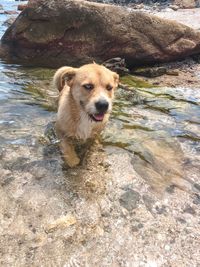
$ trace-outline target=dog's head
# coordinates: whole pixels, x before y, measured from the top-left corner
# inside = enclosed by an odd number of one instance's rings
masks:
[[[116,73],[111,71],[105,67],[94,63],[95,64],[91,64],[85,65],[79,68],[65,67],[59,69],[57,72],[58,74],[60,70],[60,75],[57,75],[57,79],[54,78],[59,91],[63,91],[62,90],[66,84],[70,87],[71,93],[74,99],[81,109],[85,111],[91,119],[92,121],[99,122],[103,121],[105,114],[110,113],[112,109],[112,101],[114,97],[114,93],[119,81],[119,75]]]

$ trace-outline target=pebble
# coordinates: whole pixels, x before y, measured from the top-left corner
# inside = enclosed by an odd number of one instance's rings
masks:
[[[194,209],[190,206],[188,205],[183,211],[184,213],[188,213],[192,215],[195,215],[196,213]]]
[[[169,245],[165,245],[165,247],[164,247],[166,251],[169,251],[171,249]]]
[[[175,5],[171,5],[168,7],[175,11],[177,11],[179,8],[179,6]]]
[[[131,211],[136,208],[137,208],[139,200],[140,200],[140,194],[138,192],[131,189],[129,189],[123,194],[122,194],[119,200],[120,204],[129,211]]]
[[[53,222],[48,224],[45,228],[46,233],[49,233],[55,231],[59,229],[63,229],[75,224],[76,224],[76,218],[73,216],[69,214],[65,216],[59,218]]]

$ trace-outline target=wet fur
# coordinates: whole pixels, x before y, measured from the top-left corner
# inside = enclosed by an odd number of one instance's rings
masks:
[[[55,86],[60,92],[57,117],[56,126],[56,131],[58,136],[61,141],[60,146],[65,162],[71,167],[76,166],[80,161],[75,151],[72,139],[82,140],[82,141],[86,142],[88,138],[93,138],[101,132],[108,120],[112,107],[112,101],[114,97],[114,91],[118,85],[119,77],[117,74],[100,65],[94,63],[92,64],[85,65],[79,68],[65,67],[58,69],[54,76],[53,82]],[[91,119],[89,114],[95,114],[95,102],[104,97],[109,104],[108,112],[104,116],[103,121],[96,122]],[[94,89],[88,91],[82,85],[86,83],[94,84]],[[112,86],[113,90],[107,90],[107,86],[108,84]]]

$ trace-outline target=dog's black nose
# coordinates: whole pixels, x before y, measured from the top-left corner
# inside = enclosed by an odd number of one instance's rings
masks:
[[[109,103],[105,100],[99,100],[99,101],[95,103],[96,108],[99,113],[103,113],[107,111],[108,109]]]

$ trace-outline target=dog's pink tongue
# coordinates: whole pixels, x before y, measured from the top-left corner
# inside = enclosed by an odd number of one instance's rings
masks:
[[[94,115],[93,115],[96,120],[98,121],[102,121],[104,117],[104,114],[96,114]]]

